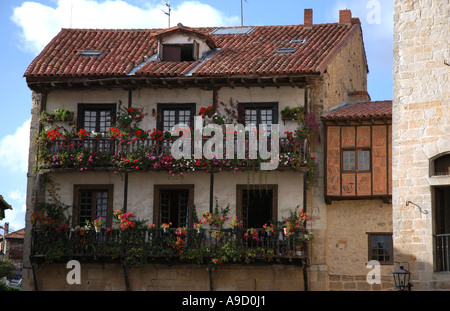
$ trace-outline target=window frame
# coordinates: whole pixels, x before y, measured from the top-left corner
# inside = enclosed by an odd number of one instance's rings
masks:
[[[157,124],[156,129],[160,131],[164,131],[164,111],[167,110],[175,110],[176,112],[182,110],[188,110],[188,108],[191,112],[190,123],[187,125],[194,129],[194,118],[196,111],[196,104],[194,103],[182,103],[176,104],[172,103],[168,104],[162,103],[158,103],[157,106]],[[176,117],[175,125],[179,123],[179,116],[177,112]]]
[[[372,149],[370,148],[341,148],[341,172],[344,173],[358,172],[365,173],[372,173]],[[358,152],[360,151],[368,151],[369,153],[369,158],[368,156],[369,162],[369,169],[367,170],[360,170],[358,167],[359,163],[358,158],[359,160]],[[351,152],[351,151],[355,152],[355,167],[353,170],[349,169],[345,169],[345,164],[344,153],[347,152]]]
[[[80,195],[81,191],[90,191],[94,192],[101,191],[108,191],[107,212],[107,218],[105,224],[106,227],[112,227],[113,207],[114,185],[110,184],[74,184],[73,197],[72,220],[72,226],[75,227],[80,225],[80,221],[79,216],[80,208],[79,204],[80,202]],[[95,214],[96,210],[91,210],[91,215]],[[95,218],[90,220],[93,221]]]
[[[278,112],[279,103],[277,102],[253,102],[251,103],[239,103],[238,113],[239,115],[239,120],[243,120],[244,123],[245,121],[245,110],[248,109],[255,109],[257,112],[257,124],[255,124],[258,130],[261,123],[261,110],[265,110],[270,109],[272,110],[272,123],[270,124],[279,124],[278,120],[279,116],[279,110]],[[248,124],[244,124],[245,127]]]
[[[368,250],[368,261],[374,260],[378,261],[381,265],[391,265],[394,263],[393,258],[393,250],[394,252],[393,243],[393,233],[391,232],[367,232]],[[387,260],[380,261],[378,257],[374,259],[373,256],[373,252],[374,248],[372,248],[372,237],[380,237],[378,236],[389,237],[390,249],[389,248],[390,254],[390,258],[387,262]],[[386,252],[384,251],[382,257],[386,256]],[[381,255],[376,255],[379,256]]]
[[[250,188],[246,185],[236,185],[236,217],[239,219],[243,219],[243,200],[244,190],[259,190],[264,191],[267,189],[272,190],[272,209],[271,213],[273,218],[272,222],[276,223],[278,220],[278,184],[268,184],[263,186],[259,186],[255,185]]]
[[[193,223],[194,199],[194,191],[195,187],[194,184],[176,185],[164,185],[158,184],[160,185],[154,185],[154,196],[153,200],[154,204],[153,209],[153,223],[160,228],[161,222],[160,192],[162,190],[189,190],[188,209],[188,219],[187,224],[188,228],[193,228]]]
[[[162,61],[173,62],[189,62],[196,61],[198,58],[198,45],[199,44],[194,41],[193,43],[182,43],[176,44],[170,43],[166,44],[162,44]],[[172,49],[174,52],[176,49],[177,53],[176,58],[172,57],[173,58],[168,59],[166,54],[169,54],[166,49]],[[190,58],[188,59],[182,56],[187,52],[183,52],[183,48],[187,48],[185,47],[189,47],[189,49],[193,52],[188,54],[190,54]],[[173,52],[169,55],[174,55]]]
[[[85,116],[85,111],[104,111],[111,110],[111,125],[113,126],[116,121],[116,110],[117,112],[116,104],[112,103],[79,103],[77,109],[77,129],[84,128]],[[96,118],[96,123],[95,127],[96,127],[95,131],[100,133],[100,121],[99,123],[100,114],[98,114]]]

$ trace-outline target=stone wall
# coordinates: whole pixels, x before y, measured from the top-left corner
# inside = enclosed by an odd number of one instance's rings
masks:
[[[253,266],[231,265],[224,265],[209,273],[205,266],[189,265],[177,265],[153,264],[144,266],[135,270],[128,270],[126,273],[129,284],[129,290],[136,291],[208,291],[213,290],[224,291],[304,291],[303,267],[287,265]],[[67,276],[71,269],[66,268],[66,264],[43,264],[38,267],[36,274],[39,291],[62,291],[66,290],[79,291],[123,291],[127,290],[124,271],[122,265],[109,263],[80,263],[80,284],[68,284]],[[70,280],[72,275],[68,275]]]
[[[380,265],[380,270],[381,284],[374,284],[372,285],[367,282],[367,275],[373,267],[367,267],[367,262],[370,260],[368,256],[368,233],[392,233],[392,205],[385,203],[381,200],[370,200],[350,201],[334,201],[328,206],[327,213],[327,248],[326,248],[330,290],[391,290],[393,287],[393,265]]]
[[[330,260],[330,253],[333,249],[328,246],[335,242],[335,237],[329,233],[342,232],[344,225],[334,222],[329,213],[335,213],[335,204],[327,206],[324,199],[324,176],[325,164],[324,151],[325,135],[324,126],[322,126],[320,139],[312,146],[313,154],[316,158],[315,182],[312,188],[307,193],[307,199],[308,213],[312,216],[311,229],[314,235],[311,251],[309,274],[310,290],[331,290],[335,289],[342,290],[356,290],[356,282],[351,285],[347,284],[348,278],[361,278],[361,271],[345,273],[338,272],[347,264],[343,262]],[[340,51],[328,67],[323,80],[309,90],[308,95],[312,110],[318,121],[321,114],[335,107],[350,101],[350,93],[367,91],[367,66],[363,43],[362,31],[358,31]],[[360,219],[361,210],[353,210],[350,219]],[[366,204],[376,209],[379,204],[379,201],[370,201]],[[359,205],[358,201],[346,201],[340,204]],[[357,264],[365,266],[366,257]],[[351,235],[358,234],[355,232],[346,232]],[[367,284],[364,273],[364,283]],[[384,217],[391,217],[387,213]],[[341,276],[347,278],[342,281]],[[383,221],[388,222],[388,218]]]
[[[410,1],[394,0],[394,59],[393,78],[394,82],[393,103],[393,220],[395,257],[396,261],[407,262],[412,273],[413,290],[426,290],[448,288],[450,284],[450,277],[448,273],[434,272],[435,257],[433,236],[435,228],[434,207],[432,192],[434,184],[450,185],[450,176],[429,177],[430,159],[437,155],[450,151],[450,87],[448,78],[449,70],[449,0]],[[407,200],[416,203],[420,208],[413,204],[406,204]]]

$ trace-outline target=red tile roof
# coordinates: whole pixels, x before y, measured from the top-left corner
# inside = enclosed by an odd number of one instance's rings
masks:
[[[1,238],[12,239],[23,239],[25,234],[25,228],[18,230],[5,235],[6,236],[0,236]]]
[[[169,29],[102,30],[98,29],[62,29],[59,33],[30,64],[24,75],[29,80],[37,81],[50,78],[64,80],[83,77],[96,78],[125,77],[135,67],[135,76],[148,77],[181,77],[189,73],[193,76],[201,76],[220,77],[248,75],[274,75],[319,74],[324,72],[329,64],[349,39],[360,27],[359,19],[355,19],[351,25],[337,23],[319,24],[308,27],[301,25],[273,26],[256,26],[249,34],[229,35],[219,35],[209,34],[216,28],[189,28],[185,31],[195,32],[213,42],[220,50],[206,61],[176,62],[145,61],[157,52],[157,36],[168,32],[177,31],[176,27]],[[86,50],[99,50],[104,52],[99,56],[83,57],[79,54]],[[296,48],[295,53],[274,53],[281,48]],[[289,43],[293,39],[305,39],[306,43]],[[137,65],[141,65],[140,69],[136,70]]]
[[[362,102],[349,105],[323,114],[322,117],[323,120],[336,120],[359,119],[384,118],[392,118],[392,101],[370,101],[368,102]]]

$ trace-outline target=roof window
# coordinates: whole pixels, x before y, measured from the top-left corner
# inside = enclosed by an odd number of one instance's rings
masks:
[[[218,35],[237,34],[247,34],[251,32],[254,28],[255,27],[231,27],[229,28],[218,28],[214,30],[209,34],[214,35]]]
[[[291,54],[295,52],[296,50],[296,48],[281,48],[275,51],[277,52],[274,53],[287,54]]]
[[[293,39],[288,43],[299,43],[303,44],[306,43],[306,39]]]
[[[88,57],[98,56],[102,54],[103,52],[104,51],[96,50],[85,50],[80,53],[81,56]]]

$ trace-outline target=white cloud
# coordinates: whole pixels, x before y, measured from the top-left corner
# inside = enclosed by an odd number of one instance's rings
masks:
[[[93,0],[59,0],[55,8],[35,2],[24,2],[21,6],[14,9],[12,19],[21,29],[21,48],[38,54],[62,28],[152,28],[164,28],[168,26],[168,18],[162,11],[166,7],[161,4],[148,4],[144,9],[120,0],[97,1]],[[227,17],[221,12],[208,5],[195,1],[184,1],[178,6],[173,6],[171,13],[171,27],[181,22],[183,25],[192,27],[199,26],[226,26],[238,23],[239,19],[235,17]]]
[[[28,166],[28,154],[29,150],[30,130],[30,120],[26,120],[19,128],[17,128],[14,134],[3,137],[0,141],[0,168],[6,171],[13,172],[27,172]]]

